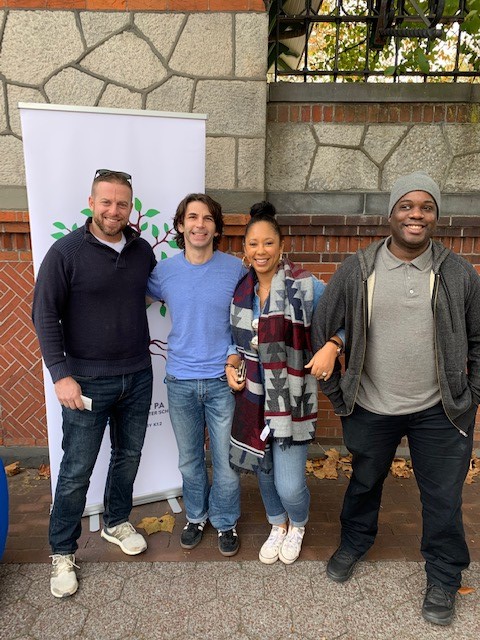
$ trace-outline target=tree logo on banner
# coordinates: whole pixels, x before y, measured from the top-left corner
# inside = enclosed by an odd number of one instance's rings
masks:
[[[138,213],[136,221],[129,220],[129,225],[139,233],[144,234],[148,229],[154,241],[150,243],[154,251],[157,247],[166,243],[170,247],[174,249],[178,248],[177,242],[173,239],[174,231],[165,221],[163,228],[163,235],[161,234],[160,229],[157,225],[151,222],[151,219],[160,214],[159,210],[151,208],[142,214],[142,203],[139,198],[134,198],[134,210]],[[52,224],[58,231],[50,235],[57,240],[69,233],[78,229],[78,224],[74,223],[70,230],[65,223],[58,221]],[[159,355],[166,359],[164,353],[166,350],[166,342],[156,339],[150,340],[150,353],[153,355]],[[166,305],[162,300],[159,309],[160,315],[165,318],[166,312]],[[87,217],[92,217],[92,211],[88,208],[81,210],[81,214]],[[163,249],[160,253],[160,260],[168,259],[168,255]],[[152,348],[158,349],[158,352]]]

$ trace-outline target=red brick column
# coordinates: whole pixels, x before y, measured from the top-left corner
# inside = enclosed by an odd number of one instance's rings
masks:
[[[33,288],[33,273],[28,216],[26,212],[7,211],[0,213],[0,421],[0,445],[30,445],[45,446],[47,442],[42,368],[39,349],[31,319],[31,307]]]

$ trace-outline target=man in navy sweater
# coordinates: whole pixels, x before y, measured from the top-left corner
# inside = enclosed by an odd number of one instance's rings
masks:
[[[88,486],[106,427],[109,422],[112,449],[105,489],[102,537],[119,546],[127,555],[135,555],[147,549],[146,542],[128,521],[132,506],[132,493],[145,435],[152,391],[152,372],[145,301],[146,282],[156,263],[152,248],[128,224],[132,203],[131,176],[122,172],[97,170],[89,199],[92,216],[85,225],[56,241],[48,251],[40,267],[34,293],[33,319],[45,363],[51,375],[63,415],[63,455],[57,483],[49,534],[53,562],[51,580],[51,593],[58,598],[74,595],[78,587],[75,558]]]

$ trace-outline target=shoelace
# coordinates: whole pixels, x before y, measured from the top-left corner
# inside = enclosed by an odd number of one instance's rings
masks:
[[[69,568],[75,567],[75,568],[79,569],[79,566],[73,561],[72,561],[68,555],[53,554],[49,556],[52,560],[52,565],[56,570],[58,572],[64,569]]]
[[[235,528],[232,529],[224,532],[218,532],[218,536],[221,537],[221,536],[225,536],[229,538],[237,537],[238,535],[236,532]]]
[[[344,561],[350,562],[358,559],[347,551],[342,549],[335,553],[335,558],[341,561],[346,560]]]
[[[425,593],[429,598],[430,602],[436,605],[443,606],[451,606],[452,601],[455,599],[455,594],[447,591],[437,585],[431,584],[426,587]]]
[[[115,537],[122,541],[126,538],[133,534],[138,533],[130,522],[125,522],[116,526]]]
[[[277,527],[272,528],[272,529],[269,535],[267,542],[276,543],[281,539],[282,540],[284,539],[286,535],[286,531],[281,527],[275,526]],[[281,532],[285,531],[285,533]]]
[[[296,547],[303,542],[303,532],[298,528],[294,526],[287,534],[285,541],[283,545]]]

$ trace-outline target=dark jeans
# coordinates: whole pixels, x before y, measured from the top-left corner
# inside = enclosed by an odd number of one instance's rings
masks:
[[[61,463],[50,521],[49,539],[53,553],[68,554],[75,553],[78,547],[77,541],[81,533],[81,519],[85,506],[90,479],[101,445],[107,423],[110,427],[111,457],[105,486],[103,519],[106,526],[112,527],[128,520],[132,507],[133,484],[137,473],[146,431],[152,393],[152,369],[148,368],[136,373],[109,377],[93,378],[74,376],[81,387],[83,395],[92,398],[92,411],[73,410],[63,407],[63,435],[62,446],[64,453]]]
[[[461,571],[468,567],[470,561],[468,548],[466,544],[462,519],[462,491],[472,452],[474,424],[470,426],[467,437],[462,436],[448,419],[440,403],[430,409],[402,416],[387,416],[375,414],[355,405],[352,415],[342,418],[344,441],[352,456],[353,473],[345,495],[341,518],[342,530],[341,545],[358,557],[366,553],[373,543],[378,529],[378,517],[383,485],[401,438],[406,435],[408,439],[412,463],[422,502],[423,528],[421,551],[426,563],[425,567],[428,581],[454,593],[461,584]]]

